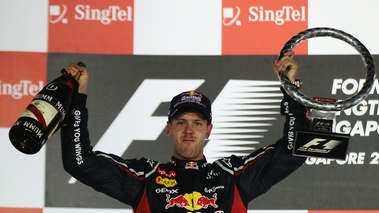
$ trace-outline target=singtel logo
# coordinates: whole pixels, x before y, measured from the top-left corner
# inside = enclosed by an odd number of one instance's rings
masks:
[[[286,22],[295,21],[295,22],[306,21],[305,7],[303,6],[298,9],[297,9],[292,6],[283,6],[281,9],[277,10],[273,10],[265,9],[264,7],[260,6],[251,6],[249,9],[249,14],[250,14],[248,18],[249,22],[273,22],[277,25],[282,25]]]
[[[98,21],[102,24],[107,25],[113,22],[129,22],[133,21],[133,14],[131,6],[123,7],[116,5],[111,5],[103,9],[93,8],[89,5],[76,5],[74,9],[75,13],[73,18],[78,21]],[[69,23],[69,18],[67,18],[68,7],[65,5],[51,5],[49,8],[49,13],[50,17],[49,19],[50,23],[55,24],[61,22],[65,24]]]
[[[19,83],[5,83],[0,80],[0,95],[8,95],[15,99],[20,99],[25,96],[33,96],[37,95],[39,91],[43,89],[44,85],[44,81],[38,81],[38,83],[33,83],[32,81],[28,80],[22,80],[21,79]]]
[[[306,9],[304,5],[298,8],[291,6],[284,6],[280,9],[275,10],[267,9],[262,6],[250,6],[248,9],[248,16],[247,18],[248,22],[273,22],[277,25],[283,25],[287,22],[306,22]],[[240,18],[241,10],[238,6],[234,8],[223,8],[223,22],[224,26],[229,26],[233,24],[240,26],[243,24]]]

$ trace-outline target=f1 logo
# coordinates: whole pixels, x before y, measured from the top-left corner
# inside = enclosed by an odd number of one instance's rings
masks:
[[[170,102],[172,98],[180,92],[198,88],[205,80],[196,80],[192,79],[188,80],[161,80],[145,79],[115,119],[111,125],[94,148],[100,150],[118,155],[122,155],[124,152],[134,140],[156,140],[164,129],[168,117],[156,116],[151,116],[162,102]],[[110,141],[117,141],[121,138],[123,139],[123,143],[110,143]],[[143,126],[147,131],[141,131],[139,127]],[[124,134],[126,130],[129,134]],[[134,121],[132,122],[125,122],[127,121]]]
[[[313,146],[317,146],[323,143],[325,143],[322,145],[325,150],[331,150],[336,147],[341,143],[344,141],[336,140],[330,140],[322,138],[314,138],[314,139],[307,143],[308,144],[303,145],[303,147],[308,148]]]
[[[293,151],[293,155],[307,157],[315,157],[335,159],[339,159],[344,160],[346,157],[348,143],[350,135],[346,134],[331,133],[327,133],[314,131],[296,131],[295,141],[295,145]]]
[[[233,80],[229,80],[212,104],[212,113],[217,115],[212,122],[214,125],[209,141],[205,147],[204,152],[209,162],[225,157],[225,151],[234,150],[242,155],[247,154],[253,151],[259,142],[251,138],[262,138],[262,133],[267,132],[267,128],[271,125],[270,121],[275,120],[279,113],[279,105],[282,95],[279,88],[280,82],[276,81]],[[126,104],[103,135],[93,149],[122,156],[134,140],[156,141],[165,128],[167,120],[167,116],[153,116],[154,112],[160,106],[162,102],[170,102],[173,97],[181,92],[191,90],[195,90],[201,86],[205,81],[204,79],[145,79]],[[74,183],[75,179],[72,178],[68,183]],[[270,96],[270,101],[266,100],[268,95]],[[276,109],[272,111],[266,109]],[[119,142],[121,138],[123,142]]]

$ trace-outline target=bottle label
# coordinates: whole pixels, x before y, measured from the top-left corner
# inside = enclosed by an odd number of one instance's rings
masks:
[[[32,118],[36,120],[45,128],[47,127],[56,115],[57,115],[58,111],[54,106],[47,102],[42,100],[33,100],[22,114],[22,117],[28,117]]]

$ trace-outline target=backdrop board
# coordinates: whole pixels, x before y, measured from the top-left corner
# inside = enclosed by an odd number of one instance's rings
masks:
[[[377,23],[379,2],[372,0],[296,0],[182,0],[146,1],[126,0],[16,0],[1,0],[0,5],[0,166],[0,213],[109,213],[132,212],[131,208],[92,189],[75,180],[62,169],[59,130],[36,155],[26,155],[16,150],[9,141],[8,132],[33,98],[47,83],[60,75],[60,70],[72,62],[84,61],[87,65],[90,75],[88,102],[90,138],[94,149],[116,154],[126,158],[148,157],[166,163],[171,156],[173,147],[165,132],[169,103],[172,97],[185,90],[195,89],[205,93],[212,102],[214,129],[204,149],[208,162],[230,154],[244,155],[275,142],[281,136],[284,119],[279,113],[279,106],[282,96],[279,79],[273,73],[271,66],[283,46],[291,37],[304,30],[317,27],[330,27],[349,33],[361,41],[373,56],[375,64],[379,64],[379,48]],[[379,86],[376,79],[371,94],[358,105],[337,113],[335,132],[351,135],[346,161],[308,158],[303,166],[267,192],[250,203],[248,212],[263,213],[379,213],[378,183],[379,148],[378,144]],[[348,44],[333,38],[311,38],[295,47],[295,58],[300,67],[299,78],[304,82],[301,91],[309,96],[327,97],[343,100],[358,92],[365,78],[364,66],[358,52]],[[230,126],[247,123],[252,124],[239,129]]]
[[[125,158],[138,158],[143,156],[167,162],[172,153],[172,146],[164,131],[169,100],[171,96],[163,93],[168,85],[174,94],[182,92],[178,88],[185,81],[201,82],[188,89],[195,89],[205,92],[213,102],[215,131],[219,122],[216,118],[224,116],[221,111],[217,114],[219,100],[235,87],[245,88],[245,93],[251,92],[254,84],[268,82],[275,91],[261,91],[262,96],[272,108],[265,109],[265,114],[253,116],[257,118],[262,117],[273,118],[268,122],[270,126],[264,127],[264,131],[254,134],[260,137],[255,144],[243,147],[229,154],[242,154],[250,152],[257,148],[273,143],[280,137],[284,118],[277,113],[281,96],[277,79],[270,68],[275,56],[146,56],[49,54],[48,77],[52,79],[59,74],[59,69],[72,61],[86,61],[90,74],[90,82],[88,104],[90,115],[89,126],[92,144],[103,143],[102,147],[108,147],[110,152],[118,152]],[[337,131],[342,132],[350,128],[353,135],[350,140],[349,155],[346,161],[334,161],[323,159],[309,159],[306,164],[288,178],[251,203],[251,209],[374,209],[379,207],[375,194],[377,190],[376,184],[378,157],[376,150],[378,134],[373,128],[377,110],[377,92],[366,99],[370,104],[363,103],[337,116]],[[300,67],[300,76],[303,82],[302,91],[307,94],[342,99],[347,98],[355,83],[340,83],[341,75],[357,79],[364,78],[365,72],[359,56],[335,56],[296,56]],[[123,204],[109,198],[78,182],[68,183],[71,177],[63,171],[60,156],[59,138],[56,134],[47,146],[46,190],[50,199],[46,200],[46,206],[117,208],[126,208]],[[131,119],[120,111],[130,108],[131,97],[135,98],[141,88],[148,90],[139,98],[143,101],[136,112],[141,121]],[[222,140],[211,138],[205,148],[210,156],[217,156],[214,150],[223,145]],[[161,118],[161,123],[154,126],[160,134],[151,135],[154,130],[146,127],[145,123],[154,118]],[[153,114],[148,114],[150,105],[157,106]],[[128,147],[124,147],[130,139],[129,134],[134,137]],[[106,130],[111,133],[113,128],[114,136],[105,134]],[[114,122],[117,116],[122,122]],[[142,136],[156,139],[141,139]],[[239,117],[252,116],[247,113]],[[342,82],[346,82],[346,78],[342,78]],[[246,86],[248,81],[250,86]]]

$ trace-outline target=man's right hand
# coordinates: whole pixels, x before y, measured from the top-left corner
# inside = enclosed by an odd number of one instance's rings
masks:
[[[88,72],[86,68],[82,66],[80,66],[76,63],[71,63],[66,69],[66,71],[78,81],[79,85],[78,92],[83,94],[87,94],[88,81],[89,77]]]

